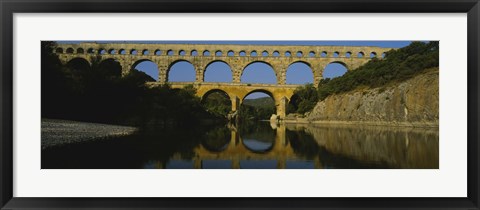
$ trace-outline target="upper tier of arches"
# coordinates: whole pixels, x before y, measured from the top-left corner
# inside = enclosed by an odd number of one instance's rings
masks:
[[[82,54],[102,55],[104,54],[117,55],[154,56],[179,56],[188,57],[186,56],[205,57],[267,57],[322,58],[362,58],[367,59],[377,57],[381,58],[385,56],[385,53],[393,48],[369,47],[328,46],[265,46],[259,45],[254,47],[247,45],[169,45],[141,44],[137,45],[131,44],[127,45],[123,44],[61,44],[53,51],[58,54]]]

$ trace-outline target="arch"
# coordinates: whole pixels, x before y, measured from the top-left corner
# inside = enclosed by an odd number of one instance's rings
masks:
[[[387,55],[384,51],[381,55],[381,58],[386,58],[386,54]]]
[[[291,52],[290,51],[286,51],[285,54],[286,57],[291,57]]]
[[[154,55],[160,56],[162,53],[163,52],[159,49],[157,49],[154,51]]]
[[[242,103],[243,105],[243,103],[248,96],[254,93],[263,93],[267,95],[272,98],[275,103],[276,99],[273,94],[273,93],[265,89],[260,88],[258,89],[257,89],[250,91],[244,95],[241,101]]]
[[[254,51],[251,51],[250,56],[252,57],[256,57],[258,55],[256,50],[252,50]]]
[[[358,52],[357,55],[358,58],[363,58],[365,54],[363,53],[365,52]]]
[[[77,50],[77,54],[84,54],[84,49],[82,48],[78,48]]]
[[[198,51],[196,50],[192,50],[190,54],[192,56],[198,56]]]
[[[159,79],[159,72],[158,65],[154,62],[152,60],[146,59],[142,59],[137,61],[132,65],[132,69],[142,72],[151,77],[152,81],[158,81]]]
[[[59,48],[56,48],[55,52],[58,53],[63,53],[63,48],[57,47]]]
[[[226,53],[228,54],[226,55],[230,57],[235,55],[234,51],[230,50]]]
[[[92,48],[89,48],[87,51],[88,54],[94,54],[95,52],[96,51]]]
[[[111,55],[116,54],[116,50],[114,49],[109,49],[108,52],[108,54],[113,54]]]
[[[246,52],[243,50],[239,52],[239,56],[243,56],[241,57],[246,56]]]
[[[206,65],[204,73],[204,81],[207,82],[232,82],[233,80],[233,72],[230,65],[226,62],[221,60],[214,60]]]
[[[210,51],[208,50],[204,50],[202,54],[204,56],[210,56]]]
[[[105,49],[101,48],[97,51],[99,52],[97,53],[102,55],[107,53],[107,51]]]
[[[261,61],[253,61],[245,66],[242,71],[241,78],[240,77],[241,83],[267,84],[277,84],[278,82],[276,73],[271,64],[267,62]]]
[[[352,53],[349,51],[345,53],[345,57],[347,58],[351,58]]]
[[[187,55],[186,54],[186,51],[184,50],[180,50],[178,54],[178,55],[183,56]]]
[[[269,55],[268,51],[265,50],[262,52],[262,56],[265,57],[269,56]]]
[[[299,57],[303,57],[303,52],[301,51],[297,51],[296,56]]]
[[[217,50],[215,53],[215,56],[222,56],[222,54],[223,54],[221,50]]]
[[[275,57],[279,57],[280,55],[279,51],[276,50],[271,54]]]
[[[174,51],[172,49],[168,49],[170,50],[167,50],[167,55],[169,56],[173,56],[174,55]]]
[[[118,60],[116,60],[112,58],[108,58],[101,61],[98,65],[98,67],[100,71],[104,76],[109,77],[121,77],[122,71],[122,67]]]
[[[371,52],[370,54],[370,58],[374,58],[377,57],[377,53],[375,52]]]
[[[135,49],[131,49],[130,52],[131,55],[137,55],[138,53],[139,52]]]
[[[232,108],[232,103],[230,95],[223,90],[221,89],[216,88],[206,92],[202,95],[200,96],[201,98],[201,103],[205,110],[210,113],[217,116],[224,118],[227,118],[228,114],[231,112]]]
[[[310,51],[309,53],[309,57],[315,57],[315,55],[316,55],[314,51]]]
[[[200,96],[201,100],[202,101],[203,101],[211,94],[217,92],[219,92],[225,95],[230,100],[231,100],[231,96],[225,91],[221,89],[217,88],[216,88],[209,90],[205,92],[205,93]]]
[[[142,52],[142,55],[149,55],[150,53],[148,49],[144,49]]]
[[[74,53],[74,49],[70,47],[71,48],[67,48],[66,53],[69,54],[73,54]]]
[[[171,63],[170,64],[167,70],[166,75],[167,76],[166,81],[171,82],[194,82],[196,79],[196,71],[192,63],[186,60],[180,59],[182,60],[177,60]]]
[[[329,55],[328,54],[326,51],[322,51],[321,53],[321,57],[324,58],[325,58]]]
[[[313,71],[310,64],[306,62],[302,61],[297,61],[293,63],[292,63],[287,67],[286,74],[286,84],[305,84],[312,83],[314,82],[314,78]]]
[[[341,76],[347,72],[348,70],[348,66],[343,62],[339,61],[336,61],[329,63],[325,68],[323,72],[323,78],[333,78]]]
[[[126,54],[126,50],[124,49],[120,49],[119,52],[119,54],[124,55]]]
[[[85,71],[90,69],[91,67],[91,65],[89,61],[84,58],[78,57],[74,57],[76,58],[71,59],[66,63],[66,67],[74,71]]]
[[[239,107],[239,115],[240,119],[251,119],[251,118],[259,120],[267,120],[271,118],[272,114],[276,114],[278,110],[276,104],[277,99],[275,98],[273,93],[263,88],[261,88],[250,91],[242,97],[241,103]],[[263,105],[257,106],[259,101]]]
[[[333,54],[334,59],[335,58],[338,58],[340,55],[341,54],[337,51],[336,50]]]

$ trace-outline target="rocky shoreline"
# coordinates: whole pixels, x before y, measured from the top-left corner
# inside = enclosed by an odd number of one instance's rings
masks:
[[[109,137],[118,136],[123,136],[132,134],[138,130],[138,129],[134,127],[93,123],[73,121],[66,120],[48,119],[41,119],[41,146],[43,150],[50,147],[74,143],[104,139]]]

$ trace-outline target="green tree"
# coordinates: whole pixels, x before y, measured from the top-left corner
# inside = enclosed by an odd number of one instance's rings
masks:
[[[287,108],[287,112],[290,113],[299,113],[303,114],[312,110],[315,106],[318,101],[318,95],[319,95],[316,88],[311,84],[307,84],[307,85],[297,88],[294,93]]]
[[[231,103],[229,99],[229,96],[224,93],[220,92],[214,92],[210,94],[204,99],[202,104],[205,109],[206,110],[211,113],[217,116],[224,118],[226,118],[228,114],[231,110]]]
[[[127,74],[122,76],[122,68],[119,63],[111,59],[104,59],[100,56],[90,58],[91,65],[86,61],[74,60],[63,66],[53,51],[56,47],[55,42],[42,42],[42,117],[49,118],[56,118],[85,121],[132,125],[145,127],[152,125],[186,126],[193,125],[206,118],[214,118],[216,117],[206,112],[201,105],[200,100],[196,95],[196,90],[191,85],[181,89],[173,89],[167,85],[160,85],[156,87],[147,87],[145,83],[153,81],[151,77],[140,71],[132,70]]]

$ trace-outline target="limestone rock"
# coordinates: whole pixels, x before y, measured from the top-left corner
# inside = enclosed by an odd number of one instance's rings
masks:
[[[439,116],[439,73],[438,68],[428,70],[427,71],[415,77],[400,83],[384,87],[362,90],[357,90],[337,95],[331,95],[324,100],[317,103],[312,112],[307,115],[308,121],[353,121],[374,122],[432,124],[438,124]]]

